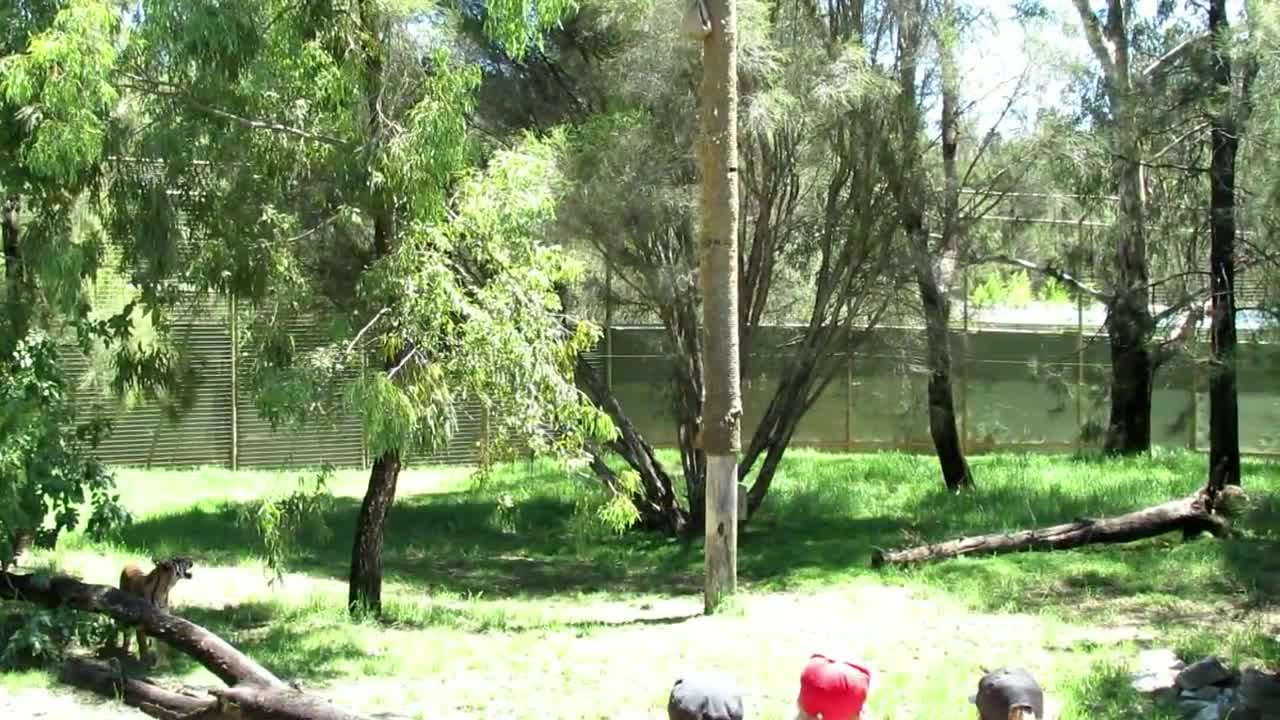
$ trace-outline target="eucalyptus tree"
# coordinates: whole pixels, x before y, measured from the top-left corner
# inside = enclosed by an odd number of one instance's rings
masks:
[[[957,168],[959,121],[959,79],[955,55],[958,18],[954,2],[946,1],[937,17],[932,17],[924,1],[904,0],[896,4],[897,36],[896,59],[899,91],[896,118],[900,135],[897,144],[903,158],[903,169],[887,179],[898,205],[925,326],[925,344],[928,369],[927,396],[929,428],[946,487],[955,492],[975,485],[958,432],[952,384],[952,362],[950,328],[950,283],[957,257],[961,231],[959,174]],[[940,124],[943,185],[938,232],[930,233],[925,129],[921,101],[923,77],[928,75],[927,44],[930,27],[935,28],[941,101]],[[930,239],[937,234],[937,244]]]
[[[1115,0],[1108,0],[1102,16],[1085,0],[1072,0],[1098,72],[1097,94],[1085,110],[1096,121],[1106,147],[1109,182],[1119,199],[1109,259],[1103,265],[1107,289],[1097,295],[1107,304],[1107,329],[1111,352],[1110,413],[1103,449],[1112,454],[1146,453],[1151,443],[1151,408],[1154,372],[1168,354],[1169,343],[1159,344],[1155,334],[1165,316],[1154,315],[1150,306],[1151,289],[1166,279],[1152,280],[1152,247],[1148,242],[1155,208],[1160,206],[1149,198],[1159,181],[1152,176],[1160,169],[1174,170],[1163,179],[1177,185],[1198,174],[1193,166],[1170,164],[1168,155],[1195,151],[1193,140],[1203,128],[1200,117],[1182,112],[1180,67],[1186,67],[1205,44],[1206,33],[1191,28],[1171,11],[1173,5],[1162,6],[1156,19],[1143,18],[1134,6]],[[1163,203],[1176,223],[1187,218],[1175,209],[1186,196],[1179,190],[1169,195],[1177,201]],[[1197,322],[1194,309],[1182,323],[1187,330]],[[1182,314],[1186,307],[1175,306],[1171,313]]]
[[[96,345],[121,346],[121,324],[94,314],[84,287],[102,264],[104,240],[99,221],[101,210],[97,189],[107,140],[100,130],[115,108],[108,72],[114,57],[118,17],[107,4],[19,0],[0,6],[0,221],[5,269],[4,311],[0,317],[0,565],[5,565],[32,542],[53,543],[61,530],[77,526],[86,499],[91,511],[88,530],[96,532],[128,519],[117,503],[112,476],[94,458],[92,452],[105,426],[98,421],[82,422],[71,399],[71,386],[59,354],[68,342],[87,352]]]
[[[738,3],[739,154],[738,359],[741,377],[757,383],[754,353],[762,325],[782,319],[800,319],[784,343],[789,353],[755,428],[749,428],[737,476],[749,485],[747,511],[753,514],[764,501],[779,463],[801,419],[886,312],[905,279],[895,252],[896,210],[882,177],[897,170],[898,157],[890,146],[890,75],[877,61],[888,39],[888,21],[861,3],[807,5],[751,1]],[[565,235],[587,248],[612,277],[606,301],[618,312],[658,320],[664,329],[671,375],[670,398],[679,446],[686,504],[682,507],[674,478],[627,416],[627,410],[593,368],[579,365],[580,383],[622,431],[609,446],[640,479],[628,491],[647,524],[674,532],[702,527],[706,471],[703,369],[707,361],[698,322],[703,299],[698,274],[697,174],[693,151],[698,133],[696,44],[681,38],[680,16],[665,6],[641,0],[595,16],[597,30],[583,35],[611,40],[605,53],[571,76],[576,94],[602,110],[574,122],[573,164],[559,218]],[[611,487],[623,487],[600,451],[592,465]],[[563,47],[553,59],[562,63],[572,55]]]
[[[1264,19],[1257,17],[1259,10],[1247,3],[1244,24],[1249,30],[1243,43],[1233,31],[1224,0],[1212,0],[1208,6],[1207,23],[1211,46],[1206,65],[1208,109],[1210,118],[1209,155],[1209,223],[1210,229],[1209,278],[1211,293],[1209,399],[1210,403],[1209,450],[1210,484],[1217,487],[1241,483],[1240,466],[1237,367],[1236,293],[1237,247],[1237,167],[1241,141],[1252,113],[1254,88],[1261,68],[1260,60]],[[1265,153],[1269,152],[1267,143],[1257,145]]]
[[[260,412],[278,424],[322,422],[344,410],[360,413],[373,466],[353,537],[349,600],[352,611],[381,610],[382,543],[401,468],[414,452],[425,452],[447,441],[463,396],[491,406],[494,431],[520,433],[537,450],[573,452],[585,437],[608,438],[613,429],[573,385],[574,356],[594,340],[590,323],[564,329],[556,287],[574,282],[581,268],[540,237],[552,210],[557,140],[528,138],[489,158],[478,156],[468,121],[479,72],[451,57],[453,26],[449,14],[431,3],[399,0],[305,3],[259,0],[229,5],[212,1],[148,0],[128,7],[125,39],[99,43],[94,73],[104,85],[94,99],[124,109],[86,124],[116,158],[105,177],[109,232],[139,293],[136,303],[161,328],[210,292],[233,297],[250,308],[240,341],[254,350],[249,383]],[[494,3],[483,25],[491,37],[517,54],[560,16],[566,4]],[[79,0],[62,7],[59,18],[90,9],[106,23],[119,23],[110,3]],[[51,72],[46,86],[71,91]],[[301,328],[321,341],[306,345]]]

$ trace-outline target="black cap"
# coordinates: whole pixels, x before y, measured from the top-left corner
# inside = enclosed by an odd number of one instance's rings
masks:
[[[1025,670],[1018,668],[1001,668],[985,674],[980,680],[977,694],[974,699],[981,720],[1008,720],[1010,710],[1019,707],[1029,708],[1037,718],[1044,718],[1042,689],[1033,677]]]
[[[744,716],[742,697],[740,692],[731,679],[722,675],[702,673],[690,674],[679,678],[673,686],[668,705],[668,715],[670,720],[742,720]]]

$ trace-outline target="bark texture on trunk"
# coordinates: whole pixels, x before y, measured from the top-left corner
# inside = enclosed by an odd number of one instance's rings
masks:
[[[1148,452],[1151,444],[1151,408],[1153,384],[1153,363],[1148,343],[1153,327],[1148,298],[1149,277],[1146,253],[1146,216],[1141,166],[1120,159],[1120,226],[1115,241],[1113,295],[1107,319],[1111,361],[1111,411],[1104,444],[1105,453],[1116,455],[1132,455]],[[1118,158],[1134,157],[1139,151],[1137,140],[1115,143]]]
[[[401,467],[399,450],[386,450],[375,462],[370,474],[369,484],[358,516],[353,546],[349,580],[349,608],[352,613],[365,611],[380,615],[383,568],[382,557],[387,515],[394,501],[398,477]]]
[[[931,436],[940,465],[946,487],[953,492],[972,487],[974,483],[963,450],[957,424],[952,381],[952,362],[948,314],[950,304],[937,286],[931,270],[921,274],[917,265],[917,279],[926,325],[926,348],[930,373],[927,390]]]
[[[701,229],[700,285],[703,303],[703,387],[705,394],[700,444],[707,460],[705,515],[705,608],[709,612],[736,589],[737,531],[737,468],[742,410],[739,375],[738,292],[738,229],[736,0],[707,0],[712,29],[703,42],[703,75],[701,87]]]
[[[1131,298],[1118,298],[1112,305],[1107,327],[1110,344],[1111,374],[1111,406],[1108,426],[1104,442],[1104,452],[1113,455],[1134,455],[1149,451],[1151,440],[1151,408],[1153,384],[1151,355],[1147,345],[1148,334],[1143,321],[1144,310],[1135,308]],[[1145,297],[1142,301],[1145,309]]]
[[[1237,130],[1229,104],[1212,118],[1210,176],[1210,261],[1212,305],[1209,387],[1209,454],[1210,482],[1218,486],[1241,483],[1239,441],[1234,280],[1235,210],[1235,171],[1238,142]],[[1232,71],[1229,56],[1223,46],[1228,25],[1225,0],[1210,0],[1208,23],[1215,49],[1213,57],[1213,86],[1226,103],[1232,92]]]
[[[876,550],[872,557],[872,566],[901,565],[972,555],[989,555],[1027,551],[1045,551],[1067,549],[1092,544],[1125,543],[1180,530],[1188,540],[1206,531],[1221,538],[1231,534],[1232,505],[1238,496],[1229,493],[1224,497],[1207,487],[1192,495],[1178,500],[1112,518],[1098,519],[1085,519],[1035,530],[961,538],[937,544],[924,545],[895,551]]]

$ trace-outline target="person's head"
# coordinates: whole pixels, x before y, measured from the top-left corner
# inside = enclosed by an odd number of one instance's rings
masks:
[[[864,667],[853,663],[835,660],[820,654],[813,654],[801,674],[800,689],[797,702],[801,720],[856,720],[860,718],[869,692],[871,673]]]
[[[985,674],[980,680],[978,690],[973,700],[978,710],[979,720],[1038,720],[1044,717],[1044,705],[1043,692],[1036,680],[1025,670],[1018,668],[1001,668]]]
[[[678,679],[673,686],[668,703],[668,720],[743,720],[744,714],[742,695],[735,682],[729,677],[721,673],[690,673]]]

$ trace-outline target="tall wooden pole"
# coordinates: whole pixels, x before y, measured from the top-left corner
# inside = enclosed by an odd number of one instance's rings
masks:
[[[724,597],[736,591],[738,506],[737,461],[741,447],[740,424],[742,415],[738,333],[738,230],[736,12],[734,0],[696,0],[708,31],[703,38],[703,77],[700,91],[702,136],[699,149],[701,176],[701,239],[700,282],[703,301],[705,359],[703,364],[705,396],[702,446],[707,456],[704,595],[706,612],[713,612]]]

